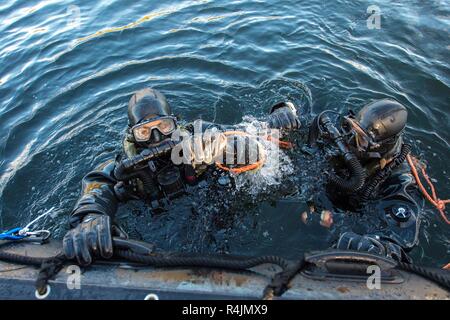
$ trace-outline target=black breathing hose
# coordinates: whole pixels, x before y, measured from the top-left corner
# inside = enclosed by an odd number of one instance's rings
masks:
[[[402,164],[405,160],[411,149],[411,146],[407,144],[403,144],[400,152],[398,156],[397,156],[389,163],[382,169],[378,170],[374,177],[365,185],[363,187],[360,191],[360,197],[361,202],[366,202],[371,196],[377,187],[388,177],[389,177],[393,170]]]
[[[346,179],[341,177],[334,173],[330,173],[328,180],[330,184],[338,190],[348,193],[352,193],[356,192],[363,187],[365,180],[365,172],[358,159],[349,149],[341,133],[333,124],[330,118],[323,112],[320,116],[319,122],[325,129],[329,136],[337,146],[343,157],[347,168],[349,172],[349,178]]]
[[[346,166],[349,171],[350,176],[347,180],[343,178],[332,172],[329,176],[329,183],[336,188],[348,194],[356,192],[364,185],[365,177],[365,172],[358,159],[353,154],[349,154],[345,159]]]

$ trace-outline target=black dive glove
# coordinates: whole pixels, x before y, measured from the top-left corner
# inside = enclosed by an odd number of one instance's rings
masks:
[[[282,102],[272,107],[271,112],[269,116],[268,123],[270,128],[286,129],[289,130],[296,129],[300,127],[300,122],[297,116],[297,112],[295,107],[292,102]]]
[[[72,259],[76,258],[80,265],[88,265],[92,263],[93,257],[98,256],[105,258],[110,258],[113,253],[113,248],[110,217],[108,215],[94,214],[88,214],[83,219],[76,227],[67,232],[63,240],[63,251],[67,258]]]
[[[340,237],[335,246],[338,250],[346,250],[363,251],[382,256],[391,258],[397,261],[410,262],[409,258],[404,251],[400,246],[392,242],[388,241],[382,241],[378,236],[372,235],[366,235],[362,236],[352,232],[344,232]]]

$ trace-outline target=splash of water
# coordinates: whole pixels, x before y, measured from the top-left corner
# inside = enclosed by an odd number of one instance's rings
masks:
[[[265,151],[265,161],[262,167],[256,171],[240,174],[235,176],[235,187],[237,192],[245,192],[253,198],[255,199],[262,194],[271,191],[272,187],[279,186],[283,181],[283,179],[294,173],[294,166],[288,155],[274,142],[262,139],[260,141]],[[243,128],[247,132],[256,132],[264,127],[264,122],[262,122],[252,116],[245,116],[242,123],[238,126]]]

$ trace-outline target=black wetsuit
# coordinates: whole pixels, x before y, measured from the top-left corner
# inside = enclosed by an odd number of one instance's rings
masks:
[[[400,261],[408,261],[407,252],[417,245],[420,222],[420,215],[423,205],[423,199],[420,194],[407,161],[403,162],[397,166],[372,190],[365,201],[361,203],[362,190],[351,194],[345,194],[334,188],[330,188],[322,194],[316,197],[315,204],[320,208],[333,210],[335,207],[360,214],[358,218],[354,219],[356,226],[350,226],[357,230],[346,231],[340,230],[340,237],[335,246],[340,249],[345,249],[369,251],[370,246],[376,254],[378,249],[374,243],[381,243],[384,247],[384,254]],[[380,169],[379,164],[379,159],[368,161],[361,161],[366,172],[366,183],[372,181]],[[348,229],[345,224],[342,229]],[[398,150],[394,156],[399,154]]]
[[[387,241],[394,243],[402,247],[406,251],[412,249],[418,242],[418,235],[420,223],[420,214],[422,210],[423,200],[418,191],[417,186],[407,163],[403,163],[400,167],[393,172],[380,187],[377,193],[374,211],[379,217],[380,225],[372,232]]]

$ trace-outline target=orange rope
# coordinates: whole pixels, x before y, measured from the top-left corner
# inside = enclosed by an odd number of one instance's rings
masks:
[[[262,166],[263,162],[264,161],[260,160],[252,164],[237,168],[231,168],[227,167],[222,164],[218,162],[216,162],[216,166],[221,169],[225,171],[229,171],[235,174],[243,173],[244,172],[254,170]]]
[[[287,149],[291,149],[293,148],[293,144],[292,143],[288,141],[284,141],[273,138],[269,135],[264,138],[268,141],[270,141],[276,143],[282,148]]]
[[[437,195],[434,187],[432,183],[423,166],[419,164],[417,160],[412,158],[410,155],[407,155],[407,160],[410,167],[413,175],[420,190],[426,199],[437,208],[443,220],[448,224],[450,224],[450,220],[447,217],[445,213],[445,204],[450,203],[450,199],[444,200],[440,200]],[[416,167],[416,164],[420,168],[423,176],[430,188],[432,194],[430,195],[423,185],[419,177]]]
[[[442,268],[442,269],[449,270],[450,270],[450,263],[449,263]]]

